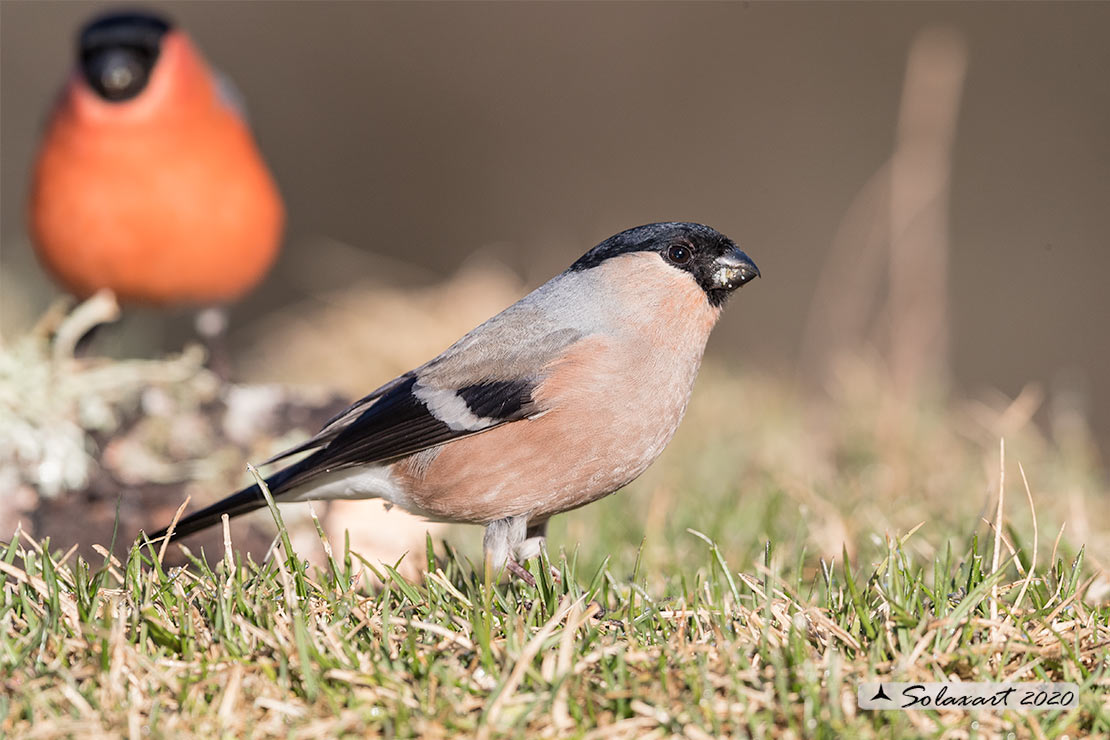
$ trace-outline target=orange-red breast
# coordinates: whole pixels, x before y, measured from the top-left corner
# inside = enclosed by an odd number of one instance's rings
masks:
[[[30,231],[41,261],[66,289],[81,297],[107,287],[127,302],[207,304],[236,300],[260,282],[276,257],[285,215],[280,195],[242,115],[186,34],[155,14],[128,12],[100,16],[83,28],[78,41],[78,59],[50,120],[35,167],[30,206]]]

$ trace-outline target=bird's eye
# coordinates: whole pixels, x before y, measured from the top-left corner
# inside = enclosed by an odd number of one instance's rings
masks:
[[[676,265],[685,265],[692,259],[692,252],[690,248],[682,245],[675,244],[670,246],[667,251],[667,259]]]

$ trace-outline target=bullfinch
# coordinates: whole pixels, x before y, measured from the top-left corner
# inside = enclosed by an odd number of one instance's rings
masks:
[[[708,337],[730,293],[761,274],[750,258],[732,241],[710,227],[693,223],[670,222],[644,225],[621,232],[594,247],[563,272],[461,338],[439,356],[381,386],[332,419],[313,438],[270,459],[266,464],[309,453],[265,479],[277,502],[377,498],[432,520],[483,525],[486,562],[534,582],[520,563],[540,553],[548,519],[617,491],[641,474],[665,448],[684,414]],[[255,484],[179,521],[170,536],[180,538],[220,521],[222,515],[236,516],[266,506],[261,490]]]
[[[247,126],[238,94],[208,66],[186,33],[154,13],[126,12],[99,16],[79,33],[74,67],[52,112],[34,167],[29,209],[30,234],[41,262],[63,287],[80,298],[106,287],[124,301],[152,304],[218,305],[239,299],[263,278],[275,258],[283,230],[284,210],[280,194]]]

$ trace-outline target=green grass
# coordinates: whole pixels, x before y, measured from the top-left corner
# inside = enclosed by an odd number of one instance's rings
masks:
[[[820,404],[799,398],[769,379],[731,377],[710,368],[699,385],[686,426],[659,464],[626,492],[556,520],[548,541],[559,580],[533,562],[538,587],[484,579],[474,531],[461,531],[410,556],[425,560],[429,575],[417,583],[321,537],[319,553],[292,553],[285,537],[261,564],[234,552],[192,553],[190,569],[162,569],[157,547],[136,542],[126,561],[84,562],[23,535],[4,547],[0,572],[0,734],[11,736],[444,736],[459,734],[498,737],[795,737],[1084,736],[1110,733],[1110,609],[1105,594],[1107,488],[1082,434],[1044,436],[1028,424],[1005,429],[1005,410],[945,403],[898,404],[865,378],[847,383]],[[855,702],[856,682],[874,676],[896,680],[1071,681],[1081,685],[1081,707],[1059,712],[861,712]],[[1005,515],[996,569],[994,519],[1001,429],[1007,436]],[[1017,461],[1029,475],[1031,509]]]

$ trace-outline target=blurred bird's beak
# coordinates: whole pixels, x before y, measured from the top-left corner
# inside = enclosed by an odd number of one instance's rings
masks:
[[[760,276],[760,271],[751,259],[737,247],[732,246],[729,250],[715,260],[714,265],[713,281],[717,288],[730,291],[738,288],[753,279]]]
[[[110,48],[87,54],[82,62],[88,84],[106,100],[114,102],[129,100],[139,94],[147,83],[148,71],[144,66],[144,60],[138,51],[120,48]]]

